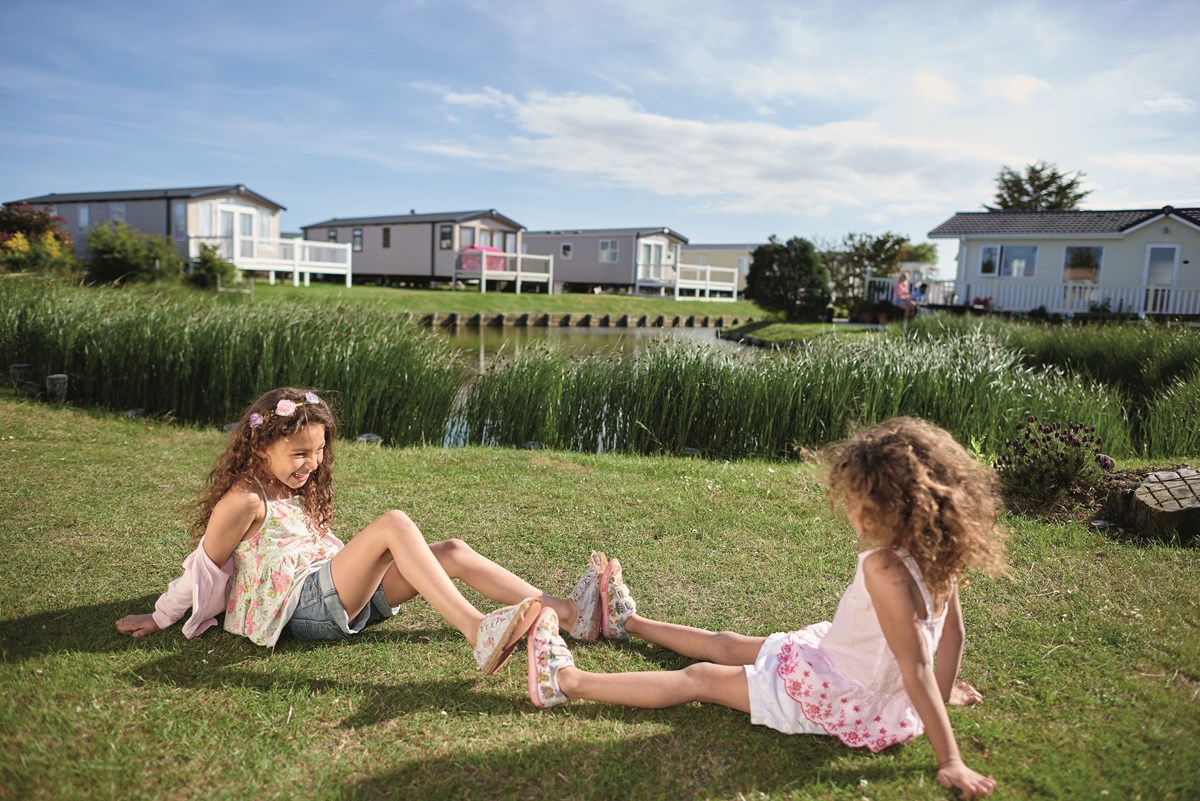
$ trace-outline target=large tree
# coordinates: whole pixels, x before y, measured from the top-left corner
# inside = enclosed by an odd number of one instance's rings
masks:
[[[814,321],[827,318],[831,298],[828,273],[812,243],[800,237],[793,237],[784,244],[776,237],[772,235],[767,243],[754,249],[747,279],[746,296],[768,311],[783,311],[788,321]]]
[[[1080,183],[1085,174],[1081,172],[1061,173],[1055,164],[1039,161],[1026,167],[1024,175],[1007,166],[1002,168],[996,179],[997,191],[994,200],[995,206],[983,205],[989,211],[1060,211],[1077,209],[1080,202],[1089,194],[1091,190],[1080,190]]]
[[[912,246],[906,236],[890,231],[878,235],[854,232],[845,235],[841,242],[833,245],[822,243],[821,256],[829,272],[834,295],[839,304],[848,304],[855,298],[861,297],[867,272],[876,277],[891,275],[898,271],[900,262]]]

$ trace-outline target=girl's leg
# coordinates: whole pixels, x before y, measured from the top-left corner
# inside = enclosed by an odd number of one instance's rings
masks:
[[[754,663],[765,639],[764,637],[753,637],[731,632],[716,632],[654,620],[633,614],[626,623],[626,630],[632,635],[687,657],[726,666],[742,666]]]
[[[584,699],[627,706],[646,708],[664,708],[695,701],[714,703],[749,713],[750,709],[748,686],[745,670],[741,666],[721,665],[701,662],[677,671],[659,671],[605,674],[591,673],[572,667],[564,667],[557,672],[558,688],[571,699]]]
[[[483,616],[461,594],[437,559],[415,524],[402,512],[394,510],[384,515],[357,534],[333,559],[331,565],[332,576],[340,600],[351,618],[361,611],[385,577],[392,575],[390,582],[395,590],[395,577],[401,577],[408,592],[418,593],[474,646]],[[389,594],[386,582],[385,593],[391,603],[398,604],[403,598]]]
[[[573,626],[578,612],[577,604],[569,599],[552,596],[525,581],[503,567],[478,553],[465,542],[458,539],[452,539],[429,546],[449,577],[458,579],[490,599],[506,605],[513,604],[530,597],[539,599],[543,607],[553,608],[559,617],[562,626],[568,630]],[[384,589],[391,601],[387,580],[385,575]],[[405,590],[401,585],[397,589],[402,595]]]

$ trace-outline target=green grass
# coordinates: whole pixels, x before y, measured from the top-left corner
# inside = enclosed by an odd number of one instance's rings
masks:
[[[367,304],[398,312],[410,311],[416,314],[457,312],[461,314],[530,313],[590,313],[596,315],[635,315],[761,317],[765,314],[756,304],[743,300],[733,302],[644,297],[610,294],[597,295],[582,293],[557,294],[488,292],[480,293],[477,288],[457,290],[443,289],[414,289],[362,286],[348,288],[340,284],[314,284],[307,287],[295,287],[281,282],[272,287],[259,280],[254,288],[254,301],[269,303],[281,301],[323,304]]]
[[[127,613],[148,610],[186,554],[187,505],[224,442],[220,432],[22,402],[0,393],[0,448],[7,475],[0,491],[0,799],[426,798],[744,799],[949,799],[933,782],[934,759],[926,738],[874,755],[848,750],[828,738],[779,735],[733,711],[700,705],[646,712],[582,703],[537,713],[527,701],[522,654],[497,677],[478,677],[467,644],[418,600],[395,618],[344,644],[324,645],[286,639],[272,652],[217,630],[186,641],[177,627],[138,643],[116,635],[111,622]],[[339,451],[337,532],[346,538],[388,508],[406,508],[431,540],[457,536],[551,592],[567,592],[594,546],[620,556],[642,612],[684,623],[763,634],[829,618],[854,569],[853,534],[829,510],[812,466],[495,449],[383,448],[350,443]],[[1013,519],[1009,579],[976,579],[963,595],[969,641],[961,674],[985,693],[983,707],[949,712],[965,759],[999,779],[996,799],[1095,798],[1193,799],[1200,795],[1200,550],[1113,542],[1081,526]],[[601,671],[673,668],[687,661],[637,642],[575,646],[579,665]]]

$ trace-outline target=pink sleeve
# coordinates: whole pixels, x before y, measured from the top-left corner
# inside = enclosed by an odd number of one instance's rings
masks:
[[[189,640],[216,624],[215,616],[225,610],[228,582],[233,573],[233,561],[231,557],[223,566],[218,566],[207,556],[202,543],[183,562],[183,575],[171,583],[155,604],[153,618],[160,628],[165,628],[180,619],[189,608],[193,611],[183,626],[183,633]]]
[[[178,578],[171,582],[166,590],[158,599],[155,604],[155,610],[152,615],[154,622],[162,629],[169,627],[179,620],[192,605],[192,591],[194,583],[191,576],[185,567],[184,573]]]

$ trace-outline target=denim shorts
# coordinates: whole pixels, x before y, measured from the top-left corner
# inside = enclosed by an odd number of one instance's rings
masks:
[[[360,632],[368,626],[392,617],[398,609],[390,606],[380,585],[364,608],[351,620],[339,598],[332,579],[331,561],[327,561],[315,572],[310,574],[304,581],[296,608],[288,624],[288,630],[295,636],[302,639],[323,640],[339,640]]]

